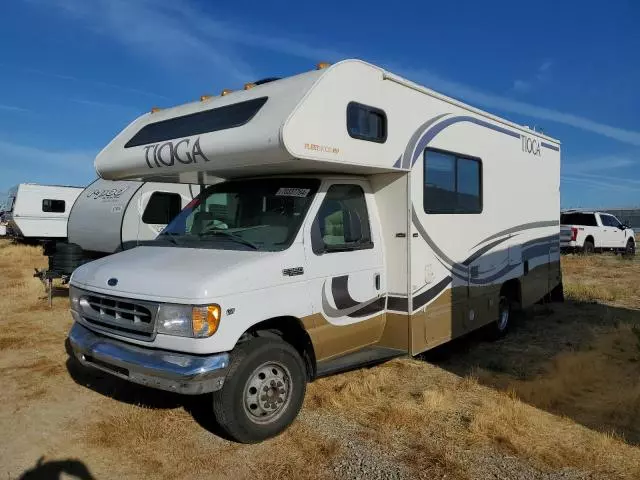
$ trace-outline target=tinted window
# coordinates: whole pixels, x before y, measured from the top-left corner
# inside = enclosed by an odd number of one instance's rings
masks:
[[[357,139],[382,143],[386,142],[387,132],[387,122],[385,112],[379,109],[353,102],[347,105],[347,129],[350,136]]]
[[[360,186],[354,185],[334,185],[329,188],[319,210],[314,225],[314,236],[313,249],[316,253],[351,250],[372,247],[370,225],[364,192]]]
[[[142,221],[146,224],[158,224],[167,225],[181,210],[181,197],[179,194],[166,192],[155,192],[151,195],[142,217]]]
[[[616,227],[616,228],[620,226],[620,222],[614,217],[610,215],[602,215],[601,213],[600,217],[602,222],[604,226]]]
[[[424,190],[423,205],[425,213],[478,213],[482,212],[481,171],[481,164],[480,160],[457,156],[453,154],[431,150],[426,150],[424,157]]]
[[[62,213],[66,212],[65,211],[65,200],[46,199],[42,199],[42,212]]]
[[[125,148],[127,148],[179,138],[222,130],[241,126],[249,122],[267,101],[267,96],[187,115],[157,122],[146,125],[125,144]]]
[[[596,219],[594,214],[586,213],[579,213],[567,213],[561,214],[561,224],[566,225],[592,226],[597,226]]]

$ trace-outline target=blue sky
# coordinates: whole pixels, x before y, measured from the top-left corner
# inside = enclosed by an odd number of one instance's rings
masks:
[[[367,3],[324,0],[320,2],[249,1],[229,2],[186,0],[16,0],[3,3],[3,27],[0,31],[0,193],[21,181],[85,185],[94,178],[93,157],[112,137],[138,115],[154,106],[171,106],[266,76],[285,76],[313,68],[316,63],[354,56],[376,63],[417,82],[514,121],[538,127],[563,142],[562,202],[564,207],[640,206],[640,35],[636,24],[640,17],[640,1],[580,2],[539,1],[527,4],[503,1],[485,2],[478,1]]]

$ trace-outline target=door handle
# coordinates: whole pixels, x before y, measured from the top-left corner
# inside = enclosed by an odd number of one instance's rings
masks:
[[[375,288],[376,290],[380,290],[380,274],[378,273],[376,273],[374,277],[374,282]]]

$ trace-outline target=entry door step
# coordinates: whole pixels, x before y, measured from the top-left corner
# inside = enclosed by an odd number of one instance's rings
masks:
[[[407,351],[383,347],[370,346],[356,352],[340,356],[336,358],[319,362],[317,369],[317,377],[321,377],[331,375],[335,373],[351,370],[373,364],[381,363],[388,360],[406,355]]]

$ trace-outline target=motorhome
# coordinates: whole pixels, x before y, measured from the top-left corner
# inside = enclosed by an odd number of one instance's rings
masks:
[[[22,183],[9,190],[7,210],[4,215],[7,225],[7,233],[18,239],[28,241],[36,241],[66,238],[67,232],[67,222],[70,211],[76,199],[83,189],[82,187],[33,184],[29,183]]]
[[[291,77],[245,85],[244,89],[143,115],[123,130],[96,156],[95,167],[102,179],[140,179],[204,184],[204,190],[164,229],[155,242],[78,267],[70,281],[71,312],[75,321],[68,338],[74,355],[82,364],[140,384],[185,394],[212,393],[211,413],[231,437],[242,442],[257,442],[282,432],[295,418],[302,405],[307,383],[321,376],[399,356],[416,355],[481,327],[496,337],[506,333],[514,308],[525,308],[546,297],[561,298],[562,287],[559,260],[559,224],[560,142],[550,137],[456,101],[371,64],[350,59]],[[206,187],[214,176],[226,181]]]

